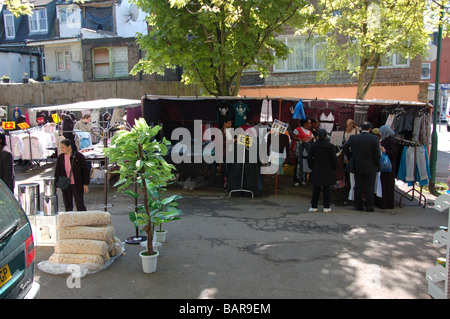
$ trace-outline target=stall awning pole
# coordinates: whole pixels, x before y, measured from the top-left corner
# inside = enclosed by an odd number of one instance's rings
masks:
[[[430,159],[430,173],[431,175],[429,184],[429,188],[431,193],[435,193],[436,191],[435,187],[436,179],[437,146],[438,141],[437,130],[437,112],[439,103],[440,83],[440,69],[441,47],[443,29],[444,7],[440,4],[440,17],[438,33],[437,53],[436,66],[435,92],[434,100],[433,117],[433,124],[432,141]]]

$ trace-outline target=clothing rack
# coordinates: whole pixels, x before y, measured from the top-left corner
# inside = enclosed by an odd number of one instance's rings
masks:
[[[254,193],[250,190],[244,189],[243,186],[244,181],[245,163],[245,156],[246,154],[245,149],[247,149],[247,146],[244,146],[243,154],[243,158],[241,176],[241,180],[240,189],[231,190],[229,193],[229,199],[231,199],[231,194],[234,192],[247,192],[251,193],[253,199],[254,197]]]
[[[394,189],[395,191],[396,192],[400,194],[400,198],[399,205],[400,209],[402,206],[402,199],[404,198],[412,202],[415,198],[415,192],[417,192],[419,196],[419,206],[421,206],[422,200],[423,197],[423,208],[425,208],[426,204],[426,197],[422,194],[423,188],[422,184],[420,187],[420,190],[417,190],[415,185],[416,183],[416,168],[417,148],[418,144],[412,141],[410,141],[402,139],[395,137],[395,139],[400,142],[399,143],[400,145],[404,145],[410,147],[414,146],[414,168],[413,173],[414,171],[414,177],[413,184],[411,189],[405,193],[402,193]],[[410,198],[407,197],[410,192]]]

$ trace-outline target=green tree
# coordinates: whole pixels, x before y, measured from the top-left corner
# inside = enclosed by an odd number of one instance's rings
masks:
[[[5,0],[3,4],[4,7],[10,11],[13,15],[17,17],[21,15],[31,15],[32,13],[32,6],[29,1],[25,0]]]
[[[357,90],[356,99],[364,99],[375,79],[378,70],[382,63],[383,59],[387,59],[394,54],[399,54],[404,58],[408,57],[412,59],[420,55],[426,55],[431,33],[425,27],[424,17],[428,7],[428,0],[318,0],[315,17],[306,28],[301,29],[297,32],[318,35],[313,41],[324,41],[319,56],[324,65],[324,70],[318,73],[318,80],[327,80],[332,73],[337,71],[347,72],[357,80]]]
[[[150,13],[147,20],[151,29],[148,35],[138,34],[137,41],[146,54],[134,67],[131,73],[136,74],[141,71],[148,74],[164,74],[165,68],[174,68],[178,65],[183,67],[182,81],[188,84],[201,84],[209,95],[218,96],[232,96],[238,93],[243,72],[247,69],[255,70],[264,75],[269,72],[269,67],[275,63],[278,58],[286,58],[289,51],[285,44],[275,39],[276,34],[286,27],[301,27],[312,12],[308,1],[300,0],[196,0],[192,1],[182,0],[135,0],[136,4],[145,12]]]

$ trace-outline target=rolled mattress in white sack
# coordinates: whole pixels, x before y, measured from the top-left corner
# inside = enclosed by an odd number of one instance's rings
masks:
[[[88,254],[104,256],[108,253],[108,244],[104,241],[93,240],[79,239],[62,239],[56,241],[55,246],[54,252],[58,254]]]
[[[58,230],[58,239],[83,239],[100,240],[108,242],[114,238],[114,228],[111,226],[71,226],[67,227],[60,227]]]
[[[104,265],[104,261],[103,257],[99,255],[87,254],[62,254],[54,253],[49,257],[49,261],[54,263],[61,264],[85,264],[83,263],[96,264],[102,266]]]
[[[78,212],[59,212],[57,220],[57,228],[63,227],[74,226],[106,226],[111,225],[111,216],[109,212],[99,211],[84,211]]]

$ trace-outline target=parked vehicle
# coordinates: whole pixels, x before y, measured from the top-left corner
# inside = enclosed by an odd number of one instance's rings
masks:
[[[40,284],[34,281],[35,253],[34,243],[31,226],[29,221],[24,211],[14,196],[6,185],[0,179],[0,298],[23,299],[33,299],[38,297],[40,289]]]

